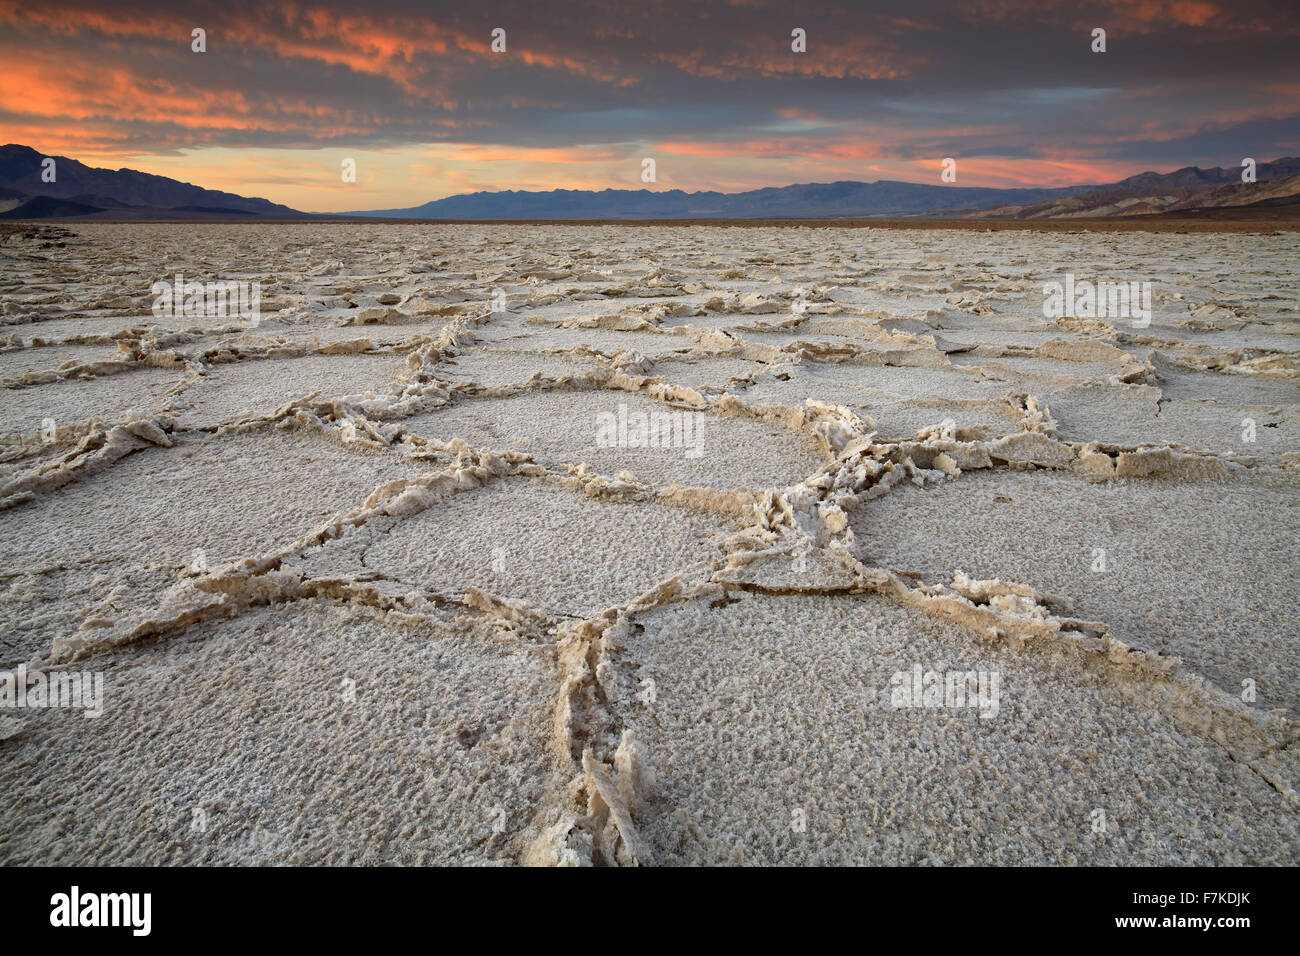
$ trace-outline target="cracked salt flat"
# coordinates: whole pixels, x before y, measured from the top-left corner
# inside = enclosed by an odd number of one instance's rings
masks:
[[[1270,812],[1277,792],[1209,741],[1187,731],[1135,686],[1115,687],[1101,663],[1084,654],[974,649],[959,628],[877,597],[748,595],[718,608],[700,600],[658,609],[639,618],[640,628],[612,653],[615,674],[630,675],[613,692],[626,725],[656,758],[643,809],[644,837],[653,859],[708,864],[957,864],[975,859],[994,865],[1087,865],[1285,861],[1300,834],[1297,816]],[[885,692],[893,673],[910,670],[914,661],[933,668],[997,669],[1004,710],[985,720],[976,711],[891,710]],[[1110,807],[1114,831],[1104,842],[1076,822],[1097,807]],[[647,707],[640,685],[653,679],[656,701]],[[1203,787],[1223,788],[1232,800],[1205,794]],[[804,832],[791,828],[796,809],[804,815]]]
[[[0,246],[0,376],[6,379],[0,482],[2,667],[96,669],[107,676],[103,719],[51,708],[0,712],[0,782],[11,794],[0,829],[0,861],[134,863],[1296,863],[1300,814],[1295,635],[1298,443],[1296,237],[566,226],[191,226],[79,225],[59,250],[7,236]],[[1153,281],[1153,324],[1043,318],[1037,289],[1067,272]],[[148,287],[179,270],[190,278],[262,280],[264,321],[154,319]],[[890,677],[914,667],[998,672],[998,712],[890,707]],[[628,409],[700,414],[718,438],[692,459],[679,447],[601,446],[596,415]],[[1093,548],[1107,548],[1108,570],[1092,572]]]
[[[176,637],[169,648],[127,648],[113,660],[107,693],[118,699],[112,718],[30,721],[18,737],[6,740],[4,773],[11,797],[0,812],[6,863],[51,865],[143,861],[171,865],[269,864],[273,865],[482,864],[508,859],[524,850],[522,839],[539,808],[566,782],[549,742],[554,674],[546,655],[485,624],[451,625],[427,619],[401,627],[332,602],[311,601],[250,610],[235,619],[203,623]],[[346,700],[338,674],[355,674],[356,701]]]
[[[306,555],[296,566],[312,577],[366,577],[397,596],[413,590],[458,597],[469,588],[509,601],[520,601],[551,621],[584,619],[606,608],[625,604],[663,578],[692,565],[709,566],[736,523],[714,513],[649,502],[616,502],[574,494],[568,488],[514,477],[460,495],[408,519],[378,521]]]
[[[1037,472],[983,473],[927,491],[905,486],[851,519],[869,563],[915,570],[930,579],[977,567],[980,574],[1018,581],[1070,602],[1075,616],[1102,621],[1124,642],[1179,656],[1223,688],[1239,688],[1243,679],[1256,679],[1263,697],[1295,715],[1300,708],[1300,643],[1291,639],[1295,569],[1287,559],[1300,529],[1300,491],[1293,482],[1241,479],[1226,487],[1218,482],[1089,483],[1071,476]],[[1105,552],[1106,572],[1092,571],[1098,547]],[[1027,523],[1037,530],[1031,537],[1024,534]]]
[[[519,450],[553,470],[585,463],[599,473],[612,475],[622,471],[658,485],[672,480],[685,485],[719,487],[776,487],[796,483],[823,463],[810,439],[780,426],[698,412],[684,445],[637,456],[627,448],[594,446],[592,435],[594,416],[604,411],[615,423],[621,417],[673,412],[658,402],[635,394],[547,390],[499,398],[465,399],[449,408],[408,418],[403,425],[414,434],[447,440],[457,437],[476,447]]]
[[[305,530],[350,507],[382,480],[420,475],[428,466],[375,452],[360,456],[302,434],[270,431],[261,434],[191,435],[154,454],[134,454],[97,473],[4,514],[4,534],[0,541],[0,565],[6,570],[0,614],[4,653],[0,667],[10,667],[46,652],[53,634],[77,632],[87,620],[90,634],[154,609],[167,589],[193,575],[197,551],[210,567],[220,567],[272,545],[289,545]],[[290,482],[298,491],[293,496],[269,493],[278,482]],[[266,466],[268,458],[276,463],[273,473]]]

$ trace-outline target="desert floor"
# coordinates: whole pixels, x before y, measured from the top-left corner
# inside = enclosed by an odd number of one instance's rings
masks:
[[[102,675],[103,716],[55,706],[0,709],[0,863],[607,864],[1294,864],[1300,861],[1300,583],[1300,235],[610,226],[99,225],[8,230],[0,244],[0,671]],[[1151,282],[1152,321],[1044,316],[1044,284],[1077,279]],[[152,285],[181,273],[187,281],[259,281],[261,318],[154,315]],[[910,696],[919,674],[956,676],[946,699]],[[675,428],[666,448],[635,442],[641,418]]]

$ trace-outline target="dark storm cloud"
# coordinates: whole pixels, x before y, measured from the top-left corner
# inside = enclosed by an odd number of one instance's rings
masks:
[[[1142,0],[1081,6],[1064,2],[817,4],[743,2],[541,3],[320,2],[194,4],[180,11],[170,2],[31,4],[0,0],[0,118],[12,138],[96,151],[161,154],[200,147],[394,147],[418,143],[463,143],[538,148],[634,143],[669,144],[685,155],[915,158],[938,155],[1068,159],[1130,159],[1144,164],[1233,163],[1243,154],[1295,153],[1300,132],[1300,14],[1294,4],[1200,0]],[[1092,28],[1107,29],[1107,53],[1090,51]],[[791,52],[791,29],[806,29],[808,53]],[[190,51],[190,30],[207,30],[207,53]],[[507,53],[491,52],[491,30],[506,29]]]

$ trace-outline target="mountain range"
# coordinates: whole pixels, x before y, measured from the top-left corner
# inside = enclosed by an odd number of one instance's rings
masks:
[[[1256,183],[1242,183],[1240,167],[1202,169],[1198,167],[1186,167],[1169,174],[1143,173],[1113,184],[1075,195],[1026,204],[1012,204],[980,210],[974,217],[989,219],[1051,219],[1125,217],[1149,215],[1213,217],[1215,212],[1230,211],[1239,218],[1249,213],[1254,218],[1294,218],[1300,203],[1300,158],[1284,158],[1260,164],[1256,167]]]
[[[54,182],[43,181],[46,155],[24,145],[0,146],[0,219],[137,220],[305,220],[357,218],[407,220],[746,220],[911,218],[1058,219],[1152,215],[1257,218],[1295,218],[1300,215],[1300,158],[1285,158],[1257,164],[1255,183],[1242,184],[1240,167],[1188,167],[1169,173],[1145,172],[1116,183],[1055,188],[990,188],[891,181],[812,183],[734,192],[631,189],[472,192],[410,207],[336,214],[310,214],[259,198],[248,198],[130,169],[98,169],[66,157],[54,157]]]
[[[0,219],[83,218],[122,219],[311,218],[306,214],[261,198],[248,198],[130,169],[109,170],[91,167],[71,158],[54,155],[53,182],[43,181],[46,155],[24,145],[11,144],[0,147]]]
[[[354,212],[347,215],[375,218],[412,219],[536,219],[559,220],[606,219],[730,219],[851,218],[923,215],[976,209],[996,205],[1028,204],[1059,199],[1097,188],[1093,186],[1006,189],[922,184],[884,180],[873,182],[844,181],[761,188],[737,193],[671,190],[576,190],[476,192],[444,198],[409,208]]]

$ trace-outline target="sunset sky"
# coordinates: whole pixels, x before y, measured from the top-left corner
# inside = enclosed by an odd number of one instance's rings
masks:
[[[465,2],[229,2],[186,4],[169,0],[91,3],[0,0],[0,140],[110,168],[131,167],[316,212],[399,207],[480,189],[641,188],[642,158],[657,160],[657,189],[742,189],[813,181],[895,179],[938,183],[942,157],[957,159],[959,186],[1054,185],[1111,181],[1148,169],[1228,165],[1300,154],[1300,4],[1195,0],[923,2],[889,4],[768,2]],[[357,182],[343,183],[339,163],[356,160]],[[1096,27],[1106,29],[1107,53],[1090,51]],[[791,51],[794,28],[806,30],[807,53]],[[207,52],[192,52],[191,32],[205,29]],[[491,51],[493,29],[506,30],[506,52]]]

